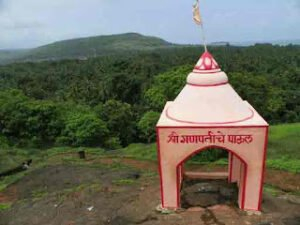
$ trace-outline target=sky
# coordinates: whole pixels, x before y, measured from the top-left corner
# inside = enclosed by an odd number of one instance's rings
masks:
[[[192,6],[195,0],[65,0],[0,0],[0,49],[31,48],[61,40],[82,37],[133,32],[160,37],[173,43],[192,44],[201,44],[201,30],[192,21]],[[277,40],[289,40],[300,39],[300,0],[200,0],[200,8],[204,23],[204,27],[208,42],[225,41],[235,42],[256,41],[261,42]]]

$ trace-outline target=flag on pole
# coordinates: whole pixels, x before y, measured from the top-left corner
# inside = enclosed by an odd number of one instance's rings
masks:
[[[202,32],[203,45],[206,53],[207,51],[206,39],[204,30],[203,23],[200,12],[199,5],[199,0],[196,0],[196,2],[193,6],[193,19],[196,24],[200,26],[201,26]]]
[[[199,4],[199,0],[197,0],[195,4],[193,6],[193,16],[194,22],[198,25],[202,25],[202,19],[200,13]]]

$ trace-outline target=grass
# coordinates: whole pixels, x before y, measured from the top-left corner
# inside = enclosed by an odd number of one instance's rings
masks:
[[[2,211],[9,210],[11,208],[12,204],[13,203],[0,203],[0,213]]]
[[[85,183],[78,185],[73,186],[69,188],[66,188],[58,192],[53,193],[49,193],[46,189],[42,189],[34,190],[31,192],[31,198],[33,201],[37,201],[46,197],[50,195],[55,196],[59,201],[60,202],[64,201],[67,197],[75,193],[84,192],[86,191],[94,193],[95,192],[101,191],[102,185],[98,182],[94,182],[96,183]]]
[[[15,183],[16,182],[26,175],[28,173],[26,172],[23,172],[13,175],[5,177],[0,180],[0,192],[4,190],[4,189],[11,184]]]
[[[42,189],[37,189],[39,190],[33,190],[31,194],[31,196],[34,202],[35,201],[41,199],[45,197],[49,194],[46,190]]]
[[[121,186],[122,185],[131,185],[135,183],[136,181],[137,180],[129,179],[120,179],[118,180],[114,180],[113,183],[114,184]]]
[[[152,143],[153,144],[132,144],[125,148],[113,151],[106,151],[101,148],[83,148],[61,147],[52,148],[47,150],[31,149],[26,149],[4,148],[0,149],[0,172],[13,168],[19,165],[23,162],[29,159],[33,159],[33,169],[55,164],[69,164],[74,165],[107,168],[115,170],[119,170],[126,167],[121,161],[121,158],[130,158],[138,160],[144,160],[157,161],[157,155],[156,144]],[[300,173],[300,123],[294,124],[287,124],[272,126],[270,127],[267,163],[268,168],[283,170],[295,173]],[[112,165],[106,165],[99,163],[88,163],[84,160],[80,160],[76,153],[80,150],[84,150],[91,160],[108,157],[114,159]],[[29,172],[21,172],[21,173],[0,179],[0,191],[4,190],[9,185],[20,179]],[[205,164],[213,166],[216,165],[228,165],[227,159],[220,159],[213,162],[203,162],[191,161],[191,163]]]
[[[267,161],[267,167],[275,169],[283,170],[295,173],[300,173],[300,122],[295,124],[287,124],[272,126],[270,128],[269,135],[269,139]]]
[[[273,196],[277,197],[278,196],[283,193],[282,192],[280,189],[279,189],[270,185],[264,185],[264,192],[265,192],[272,195]]]
[[[269,139],[267,161],[267,167],[274,169],[283,170],[295,173],[300,173],[300,123],[293,124],[287,124],[271,126],[269,133]],[[156,148],[156,144],[132,144],[127,147],[121,150],[121,156],[128,157],[140,160],[150,160],[154,161],[157,160]],[[190,161],[191,164],[199,164],[220,165],[227,165],[228,163],[227,159],[223,158],[213,162]]]
[[[295,123],[297,124],[287,124],[272,126],[270,128],[269,135],[268,154],[268,158],[273,159],[279,159],[283,157],[287,157],[285,158],[288,159],[300,160],[300,123]]]
[[[101,185],[100,183],[84,183],[86,184],[81,184],[77,186],[75,186],[68,188],[62,190],[62,191],[55,193],[56,197],[59,201],[60,202],[64,201],[67,197],[75,193],[87,191],[92,192],[96,192],[100,191],[102,186]]]
[[[269,168],[283,170],[295,173],[300,173],[300,123],[296,123],[294,124],[287,124],[271,126],[269,133],[269,139],[267,161],[267,165]],[[156,144],[132,144],[120,151],[122,156],[136,159],[141,160],[148,160],[157,161]],[[227,159],[223,158],[213,162],[208,162],[192,161],[189,163],[196,164],[204,164],[223,165],[227,165],[228,163]]]
[[[19,166],[21,163],[31,158],[33,159],[37,157],[40,153],[42,151],[31,149],[21,149],[7,148],[3,148],[5,149],[0,149],[0,172]]]
[[[157,155],[156,144],[152,143],[154,144],[131,144],[127,147],[121,150],[120,151],[120,155],[124,157],[136,159],[141,160],[147,160],[156,161],[157,159]]]
[[[283,170],[295,173],[300,173],[300,160],[296,159],[292,159],[288,157],[281,157],[283,158],[275,159],[268,159],[267,162],[267,167],[270,168],[274,169]]]
[[[48,157],[55,156],[61,154],[73,153],[77,153],[79,151],[83,150],[87,153],[85,154],[100,155],[100,156],[105,154],[105,150],[101,148],[97,148],[79,147],[75,148],[69,147],[55,147],[50,149],[45,152]]]

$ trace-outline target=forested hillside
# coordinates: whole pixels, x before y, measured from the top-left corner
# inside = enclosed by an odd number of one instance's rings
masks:
[[[80,38],[61,41],[31,49],[21,50],[0,50],[0,64],[5,64],[15,62],[45,61],[55,61],[63,59],[75,59],[86,60],[87,58],[91,58],[99,56],[119,54],[127,54],[127,51],[145,51],[163,48],[169,48],[178,46],[179,45],[172,44],[160,38],[147,36],[135,33],[126,33],[126,34],[99,36]]]
[[[166,100],[173,100],[184,85],[186,76],[192,69],[203,50],[199,47],[189,47],[162,48],[145,51],[130,50],[84,60],[68,60],[32,63],[16,63],[0,67],[0,134],[1,146],[10,145],[40,147],[46,147],[55,145],[84,146],[99,146],[107,148],[117,148],[135,142],[151,142],[155,139],[154,126]],[[226,46],[209,48],[224,71],[228,74],[231,84],[243,98],[248,100],[266,119],[270,124],[300,122],[300,47],[291,45],[284,47],[268,45],[258,45],[250,47],[234,47]]]

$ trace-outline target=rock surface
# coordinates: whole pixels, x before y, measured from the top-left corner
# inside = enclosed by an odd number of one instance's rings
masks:
[[[265,192],[263,198],[263,212],[259,215],[248,215],[237,207],[237,192],[232,193],[236,186],[228,185],[226,180],[220,181],[184,182],[181,199],[184,202],[186,195],[192,196],[212,195],[211,199],[217,200],[218,204],[206,208],[189,206],[186,210],[179,210],[168,215],[154,210],[160,202],[160,188],[158,175],[151,175],[144,173],[150,166],[144,162],[130,160],[131,167],[122,167],[119,162],[113,165],[111,160],[105,159],[109,166],[105,166],[95,163],[96,167],[91,167],[91,161],[80,162],[79,166],[71,165],[59,165],[44,167],[31,172],[23,178],[0,193],[0,204],[12,204],[10,209],[0,211],[0,225],[112,225],[133,225],[137,224],[146,225],[272,225],[300,225],[299,211],[300,212],[299,196],[294,196],[292,202],[290,198],[280,198],[280,196],[274,196]],[[137,166],[145,166],[137,171]],[[135,174],[141,174],[137,180]],[[93,206],[91,211],[86,209]]]
[[[224,181],[212,181],[208,182],[204,181],[200,182],[194,181],[188,181],[183,184],[182,196],[183,200],[183,207],[187,208],[192,207],[207,207],[215,205],[227,203],[230,204],[230,203],[235,204],[237,199],[237,190],[234,184],[228,184]]]

